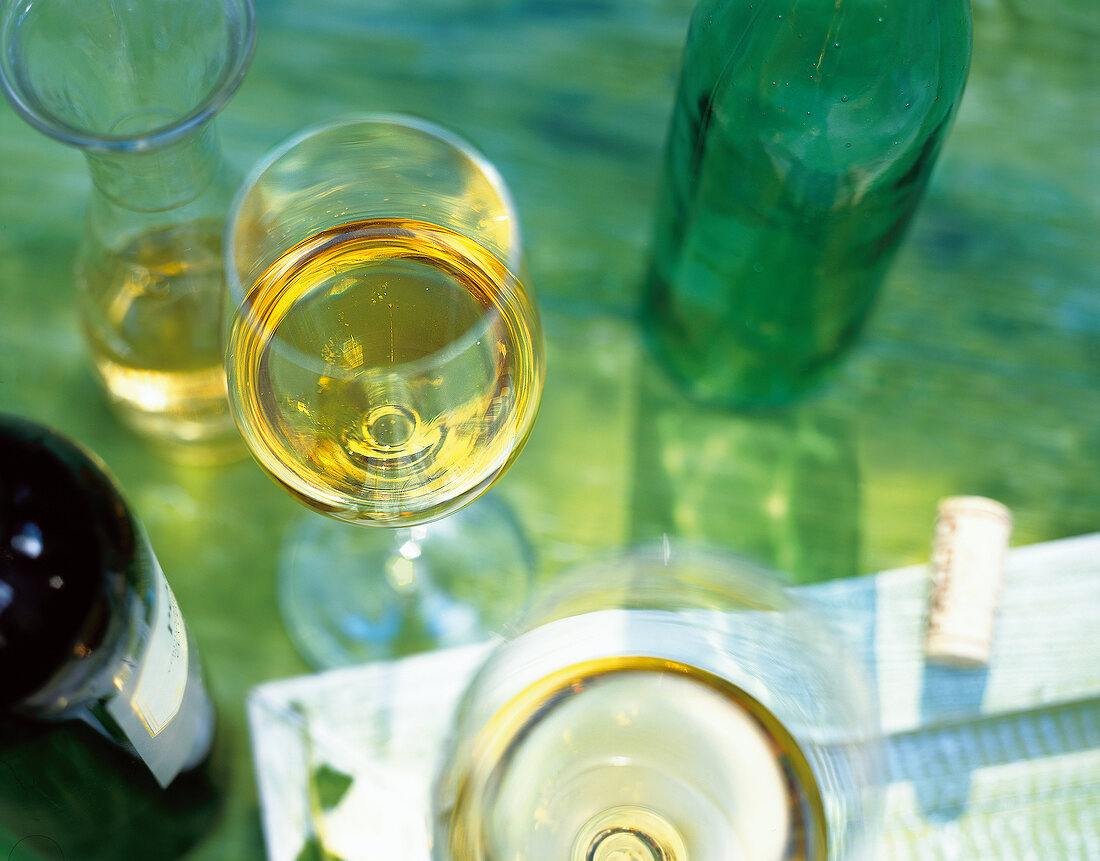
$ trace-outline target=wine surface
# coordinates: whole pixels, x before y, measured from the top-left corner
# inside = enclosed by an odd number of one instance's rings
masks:
[[[455,232],[422,222],[400,219],[377,219],[347,223],[317,234],[284,254],[257,281],[237,311],[228,348],[231,397],[238,423],[258,461],[274,479],[306,504],[340,519],[371,523],[421,523],[453,510],[483,492],[519,452],[534,419],[542,384],[541,340],[535,309],[521,283],[488,250]]]
[[[529,687],[504,707],[482,731],[448,819],[451,861],[721,861],[817,861],[826,857],[824,815],[820,792],[803,753],[785,728],[757,701],[735,685],[697,668],[648,656],[595,659],[560,670]]]
[[[83,261],[80,269],[83,291],[85,329],[97,372],[126,422],[153,436],[187,442],[217,437],[232,431],[220,345],[223,279],[220,226],[214,222],[174,226],[142,235],[118,255],[93,257]]]

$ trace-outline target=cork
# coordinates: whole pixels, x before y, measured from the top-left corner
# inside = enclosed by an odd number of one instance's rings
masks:
[[[1012,525],[1011,512],[996,500],[975,496],[957,496],[943,499],[938,507],[933,541],[930,602],[924,654],[932,661],[960,667],[979,667],[988,663],[992,651],[997,602]]]

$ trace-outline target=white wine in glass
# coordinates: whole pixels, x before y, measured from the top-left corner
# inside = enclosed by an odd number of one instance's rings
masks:
[[[482,495],[516,458],[531,431],[544,380],[542,332],[536,302],[519,275],[524,271],[515,207],[498,172],[469,145],[437,126],[405,116],[371,115],[309,129],[278,149],[255,170],[231,211],[226,246],[231,301],[225,359],[233,414],[255,459],[277,483],[305,505],[334,519],[390,530],[362,530],[355,541],[310,522],[297,529],[284,552],[280,600],[288,628],[303,654],[317,666],[332,666],[475,639],[491,627],[481,615],[507,616],[516,610],[530,555],[514,521],[491,506],[453,516],[446,529],[431,525]]]
[[[289,250],[256,281],[233,327],[229,351],[233,393],[251,449],[262,466],[290,492],[313,507],[345,520],[409,525],[430,520],[482,493],[519,452],[540,389],[539,338],[533,307],[523,286],[491,252],[462,234],[426,222],[392,218],[353,221],[322,231]]]
[[[465,695],[438,780],[434,804],[435,860],[442,861],[827,861],[858,858],[873,769],[869,700],[856,665],[824,627],[798,607],[772,578],[744,563],[694,551],[665,555],[650,548],[611,563],[590,567],[566,581],[483,666]]]

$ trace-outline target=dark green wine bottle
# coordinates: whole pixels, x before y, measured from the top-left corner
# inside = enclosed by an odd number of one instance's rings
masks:
[[[811,387],[861,330],[884,275],[923,192],[961,98],[969,68],[972,25],[968,0],[702,0],[692,18],[667,142],[664,185],[658,209],[652,265],[646,292],[644,323],[651,346],[682,386],[699,400],[742,408],[786,403]]]
[[[126,858],[169,861],[180,856],[210,829],[221,808],[221,757],[216,754],[214,709],[204,687],[197,651],[144,533],[102,465],[94,457],[60,435],[19,418],[0,415],[0,858],[81,861]]]

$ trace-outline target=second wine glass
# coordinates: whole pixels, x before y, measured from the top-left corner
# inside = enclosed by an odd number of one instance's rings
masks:
[[[870,829],[877,812],[877,750],[873,693],[865,668],[837,632],[779,577],[741,558],[666,541],[587,563],[558,577],[495,648],[471,680],[459,704],[442,755],[432,798],[433,861],[846,861],[868,858]]]
[[[301,652],[317,666],[331,666],[472,639],[481,634],[480,612],[495,599],[512,606],[529,563],[526,544],[501,506],[462,514],[441,530],[425,524],[453,513],[485,492],[518,455],[533,425],[544,378],[542,335],[535,299],[519,277],[524,268],[513,200],[497,170],[470,145],[438,126],[412,117],[374,114],[308,129],[274,151],[252,172],[230,212],[225,247],[230,303],[226,364],[233,414],[255,459],[278,484],[306,505],[332,518],[391,530],[358,530],[358,537],[314,517],[298,528],[283,553],[280,590],[285,621]]]

